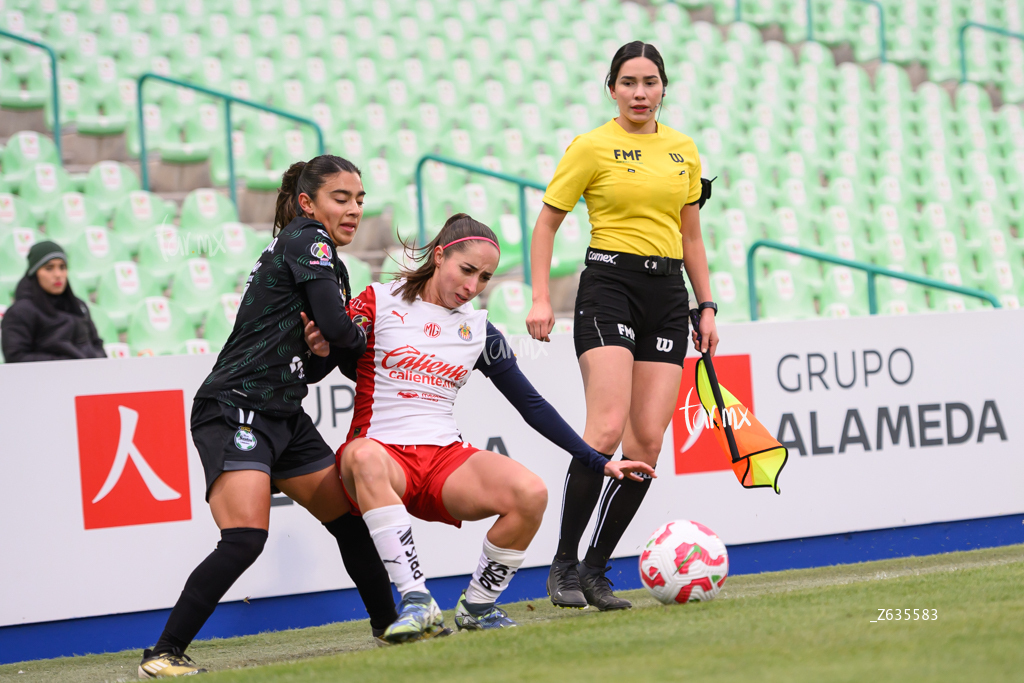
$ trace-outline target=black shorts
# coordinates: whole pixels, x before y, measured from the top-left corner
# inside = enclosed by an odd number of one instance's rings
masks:
[[[665,362],[682,366],[687,352],[689,324],[688,292],[682,275],[652,275],[596,264],[588,264],[581,274],[574,315],[574,339],[577,358],[590,349],[605,346],[620,346],[631,350],[635,361]]]
[[[206,478],[206,500],[214,482],[223,471],[256,470],[267,473],[273,479],[286,479],[323,470],[335,466],[335,454],[326,443],[304,410],[284,419],[230,406],[214,399],[195,398],[191,416],[191,433],[203,465]]]

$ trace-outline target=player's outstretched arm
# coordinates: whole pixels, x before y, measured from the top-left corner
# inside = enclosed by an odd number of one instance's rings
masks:
[[[590,468],[604,475],[620,479],[627,476],[635,480],[642,480],[641,474],[655,476],[652,468],[644,463],[629,461],[611,461],[586,443],[564,420],[555,409],[537,391],[518,367],[515,356],[503,335],[489,322],[484,351],[475,367],[481,371],[509,401],[532,428]]]

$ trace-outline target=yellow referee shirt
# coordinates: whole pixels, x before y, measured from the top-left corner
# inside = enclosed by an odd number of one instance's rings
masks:
[[[654,134],[629,134],[616,121],[612,120],[602,126],[575,138],[559,163],[553,178],[547,188],[543,201],[557,209],[571,211],[581,195],[586,199],[592,229],[590,246],[596,249],[675,258],[683,258],[680,230],[680,213],[684,205],[698,201],[701,193],[701,164],[695,143],[691,138],[662,124]]]

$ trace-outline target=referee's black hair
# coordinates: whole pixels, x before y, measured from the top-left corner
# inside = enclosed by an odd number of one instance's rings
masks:
[[[298,201],[299,195],[305,193],[312,199],[324,184],[327,178],[340,172],[351,172],[361,177],[361,172],[351,161],[334,155],[324,154],[305,162],[301,161],[293,164],[283,174],[277,200],[273,232],[275,236],[297,216],[302,213]]]
[[[437,269],[433,255],[436,248],[451,245],[444,250],[446,254],[461,252],[467,248],[469,241],[452,244],[458,240],[471,237],[483,238],[497,244],[498,239],[494,232],[486,225],[464,213],[457,213],[450,217],[436,237],[423,247],[411,247],[403,242],[403,246],[413,262],[423,261],[416,269],[402,268],[396,278],[405,280],[395,291],[408,303],[412,303],[420,294]]]
[[[629,60],[642,57],[651,60],[657,67],[663,86],[667,86],[669,81],[666,73],[662,56],[654,45],[640,41],[633,41],[622,46],[618,49],[613,57],[606,81],[606,86],[611,90],[613,89],[622,65]]]

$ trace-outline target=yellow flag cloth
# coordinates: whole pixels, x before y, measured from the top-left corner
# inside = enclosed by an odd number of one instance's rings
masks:
[[[771,487],[779,494],[778,477],[788,459],[788,451],[775,439],[744,405],[714,379],[713,365],[709,374],[706,354],[696,365],[696,386],[699,399],[709,419],[709,425],[723,450],[731,456],[733,471],[744,488]],[[715,397],[716,386],[720,391],[720,403]]]

